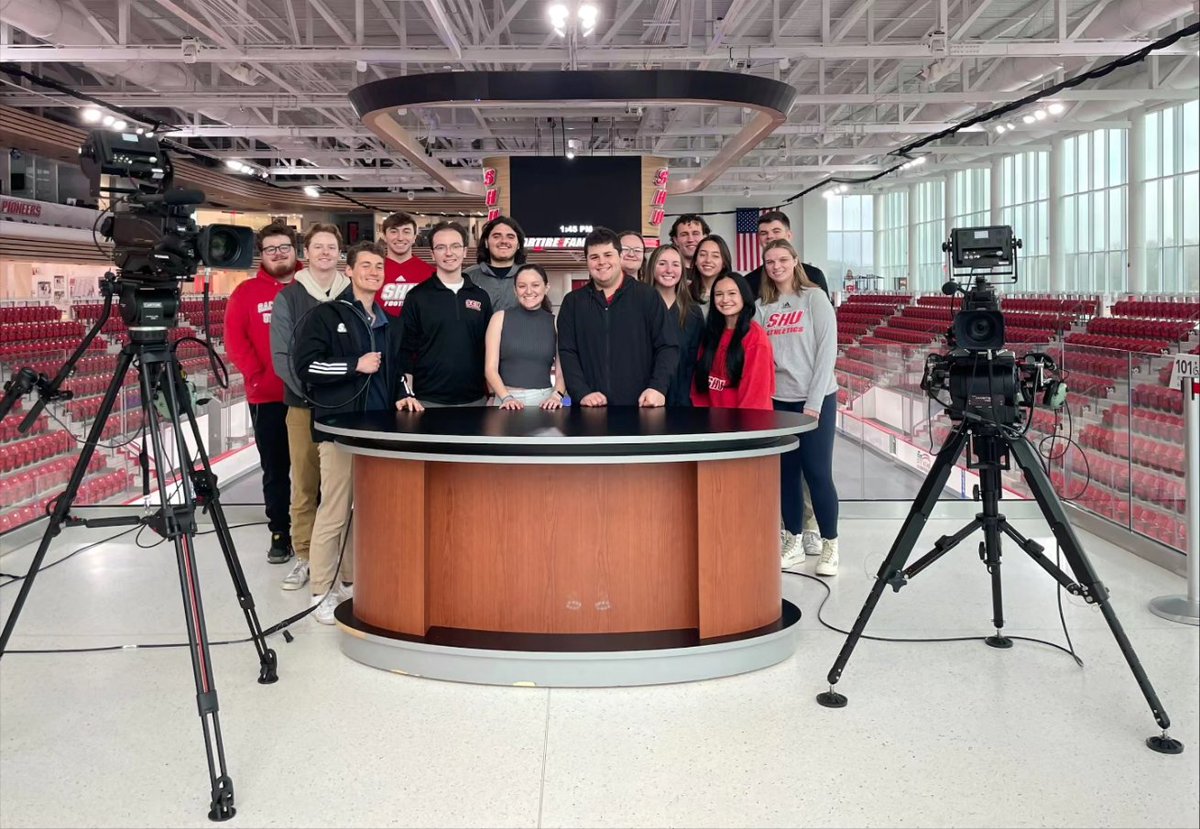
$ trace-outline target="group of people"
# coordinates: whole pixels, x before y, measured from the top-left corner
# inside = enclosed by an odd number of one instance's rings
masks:
[[[341,413],[487,405],[508,409],[608,406],[712,406],[804,412],[817,419],[817,428],[800,436],[800,447],[781,457],[781,565],[792,568],[807,555],[819,556],[817,574],[836,575],[838,499],[831,472],[836,408],[836,320],[821,270],[800,262],[785,213],[771,211],[758,219],[764,265],[745,276],[732,271],[728,245],[697,215],[682,215],[672,225],[670,242],[653,248],[648,258],[641,234],[597,228],[584,240],[589,282],[565,296],[556,319],[548,296],[548,272],[526,259],[525,236],[516,220],[501,216],[483,226],[474,265],[464,269],[470,239],[464,226],[442,221],[429,231],[432,266],[414,255],[417,221],[401,212],[384,220],[382,242],[351,245],[341,265],[342,239],[336,225],[314,223],[302,237],[285,224],[269,224],[257,233],[262,263],[255,277],[239,285],[229,300],[224,328],[228,355],[244,376],[253,429],[260,453],[272,563],[295,562],[283,580],[283,589],[311,588],[317,621],[332,625],[334,608],[353,591],[353,550],[351,457],[313,427],[315,418]]]

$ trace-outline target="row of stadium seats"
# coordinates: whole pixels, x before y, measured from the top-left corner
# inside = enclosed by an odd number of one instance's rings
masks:
[[[73,337],[82,338],[85,330],[80,323],[73,321],[45,321],[43,322],[31,322],[9,323],[0,325],[0,342],[4,343]]]
[[[1152,300],[1138,300],[1129,298],[1118,301],[1112,306],[1111,313],[1115,316],[1125,316],[1159,318],[1173,319],[1200,320],[1200,302],[1189,301],[1183,302]]]
[[[18,323],[26,323],[62,320],[62,314],[58,307],[50,305],[16,304],[18,305],[0,305],[0,325],[8,325]]]

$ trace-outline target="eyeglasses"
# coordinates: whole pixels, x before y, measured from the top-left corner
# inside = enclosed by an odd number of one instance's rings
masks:
[[[628,247],[622,247],[621,251],[623,255],[640,255],[644,254],[644,248]]]
[[[262,250],[263,255],[287,255],[293,251],[293,245],[289,244],[282,244],[280,245],[264,247]]]
[[[458,253],[464,251],[464,244],[459,243],[448,245],[437,245],[432,248],[433,252],[443,254],[450,252]]]

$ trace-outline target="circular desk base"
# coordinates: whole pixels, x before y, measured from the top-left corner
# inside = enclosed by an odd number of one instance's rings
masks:
[[[784,599],[778,623],[744,634],[700,641],[693,632],[675,631],[642,634],[534,635],[455,631],[433,632],[427,637],[402,636],[367,626],[353,617],[352,600],[341,604],[336,612],[343,654],[365,665],[403,674],[435,679],[478,684],[547,687],[618,687],[676,683],[718,678],[758,670],[779,663],[793,654],[795,647],[793,626],[800,620],[800,609]]]

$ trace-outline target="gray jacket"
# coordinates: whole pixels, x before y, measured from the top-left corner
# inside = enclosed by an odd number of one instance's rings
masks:
[[[463,272],[473,282],[487,292],[492,304],[493,312],[517,307],[518,303],[514,289],[515,270],[519,267],[515,265],[506,272],[499,273],[488,263],[479,263],[467,269]]]
[[[310,408],[303,392],[304,388],[293,368],[292,357],[296,350],[296,345],[293,341],[299,329],[307,319],[309,312],[322,302],[314,294],[314,285],[306,269],[296,274],[296,278],[279,293],[272,308],[270,328],[270,342],[273,366],[277,375],[284,381],[284,404],[295,407]],[[330,298],[334,298],[350,283],[344,275],[339,274],[329,292]]]

